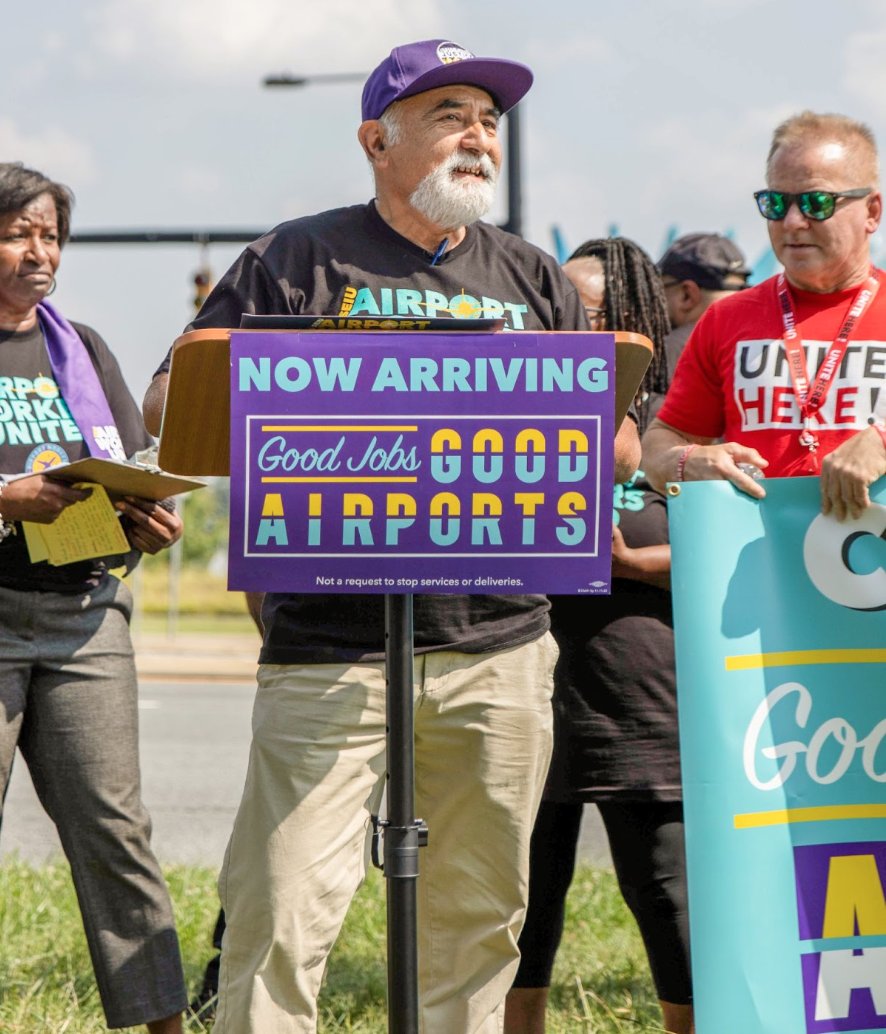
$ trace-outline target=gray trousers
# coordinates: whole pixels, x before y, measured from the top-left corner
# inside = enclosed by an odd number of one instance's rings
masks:
[[[137,686],[129,627],[132,594],[117,578],[109,577],[87,594],[18,591],[0,587],[0,818],[16,745],[24,757],[42,805],[55,824],[72,873],[101,1000],[109,1027],[136,1026],[180,1012],[187,1002],[178,943],[168,891],[150,845],[151,822],[141,800],[138,742]]]

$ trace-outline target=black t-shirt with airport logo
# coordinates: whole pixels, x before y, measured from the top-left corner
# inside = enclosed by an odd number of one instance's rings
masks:
[[[190,329],[239,326],[242,314],[313,314],[359,317],[504,317],[508,329],[537,331],[587,329],[586,317],[578,296],[553,257],[517,237],[482,222],[468,227],[464,241],[432,265],[433,256],[388,227],[372,203],[329,211],[282,224],[246,248],[212,292]],[[267,595],[263,614],[266,630],[262,663],[314,663],[381,659],[384,654],[384,607],[381,595]],[[416,595],[414,602],[414,638],[416,653],[448,649],[477,654],[511,647],[537,638],[548,629],[548,602],[542,595]],[[159,370],[168,370],[168,356]]]

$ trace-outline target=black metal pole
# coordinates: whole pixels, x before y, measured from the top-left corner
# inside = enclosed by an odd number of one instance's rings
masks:
[[[523,232],[522,167],[521,163],[520,104],[508,111],[507,118],[507,205],[508,209],[507,222],[504,229],[522,238]]]
[[[389,594],[385,596],[387,712],[387,799],[388,819],[384,829],[383,857],[387,891],[388,1005],[388,1034],[418,1034],[418,1014],[417,881],[419,870],[420,825],[414,814],[413,602],[411,595]]]

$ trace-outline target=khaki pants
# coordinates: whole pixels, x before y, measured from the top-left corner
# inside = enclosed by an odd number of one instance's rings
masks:
[[[385,689],[383,664],[363,665],[261,666],[253,720],[253,740],[246,782],[219,884],[228,924],[223,943],[217,1034],[313,1034],[317,1023],[316,1001],[326,961],[352,898],[365,874],[369,815],[380,799],[385,761]],[[430,826],[430,846],[421,850],[418,888],[420,1013],[422,1034],[498,1034],[502,1029],[503,1003],[518,963],[517,941],[526,908],[529,842],[550,758],[552,731],[550,700],[556,647],[548,635],[521,647],[482,656],[447,652],[420,655],[415,662],[416,811]]]

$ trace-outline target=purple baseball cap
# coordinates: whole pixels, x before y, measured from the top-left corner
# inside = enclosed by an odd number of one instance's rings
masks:
[[[517,104],[528,91],[533,81],[533,74],[527,66],[517,62],[492,57],[476,57],[460,45],[444,40],[427,40],[395,47],[370,75],[365,84],[362,96],[362,116],[364,121],[378,118],[391,103],[437,87],[453,84],[465,84],[480,87],[490,94],[502,112],[506,112]]]

